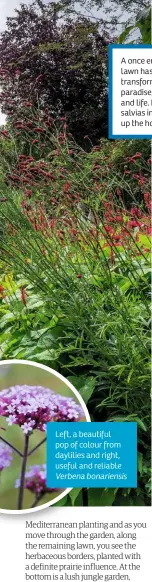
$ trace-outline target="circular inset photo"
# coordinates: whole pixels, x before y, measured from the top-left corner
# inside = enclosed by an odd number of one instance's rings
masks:
[[[70,382],[54,370],[39,364],[22,360],[0,361],[0,511],[4,513],[17,513],[39,509],[43,506],[50,506],[61,500],[71,489],[48,489],[46,482],[46,422],[90,422],[90,417],[85,404],[80,395]]]

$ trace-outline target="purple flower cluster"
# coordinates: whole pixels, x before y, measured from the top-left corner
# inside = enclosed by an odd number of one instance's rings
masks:
[[[12,461],[12,452],[9,446],[4,443],[1,440],[0,442],[0,471],[1,471],[5,468],[9,467]]]
[[[46,483],[46,465],[44,464],[42,465],[35,465],[31,466],[27,472],[25,474],[24,488],[28,489],[28,490],[37,495],[44,493],[56,491],[56,489],[51,489],[47,488]],[[15,488],[19,488],[20,486],[20,479],[17,479],[15,484]]]
[[[84,415],[83,408],[70,397],[65,397],[47,388],[40,386],[16,385],[0,392],[0,415],[7,418],[8,425],[16,425],[20,426],[25,434],[30,434],[35,429],[46,431],[46,422],[57,421],[79,421]]]

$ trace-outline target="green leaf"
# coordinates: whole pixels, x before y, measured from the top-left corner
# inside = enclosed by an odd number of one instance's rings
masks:
[[[92,378],[91,378],[87,380],[85,385],[80,389],[80,394],[86,404],[89,400],[91,396],[94,391],[96,380],[93,376]]]
[[[131,378],[134,372],[134,371],[135,370],[131,369],[127,378],[127,383],[130,383]]]
[[[129,34],[132,30],[136,28],[134,24],[133,26],[130,26],[125,29],[121,34],[119,38],[119,43],[122,44],[123,44]]]
[[[150,237],[146,236],[148,235],[143,234],[139,234],[139,241],[138,245],[139,247],[139,243],[140,243],[146,247],[147,248],[151,249],[151,242]]]
[[[12,354],[14,358],[20,358],[24,356],[25,354],[25,349],[21,349],[21,344],[17,349],[13,350],[13,353]]]
[[[112,506],[116,496],[117,490],[118,489],[114,489],[110,488],[111,489],[90,489],[88,490],[89,506]]]
[[[108,419],[109,423],[110,421],[119,422],[136,422],[139,427],[140,428],[144,431],[145,431],[146,433],[147,429],[144,423],[140,418],[135,415],[131,414],[133,415],[121,416],[115,416],[113,417]]]
[[[81,488],[74,488],[69,494],[73,507],[75,505],[75,501],[77,498],[81,490]]]
[[[34,339],[38,339],[44,334],[48,331],[49,327],[49,326],[42,328],[37,330],[31,331],[31,338]]]
[[[29,310],[31,310],[36,308],[44,306],[43,305],[43,300],[41,300],[38,296],[34,296],[29,298],[28,297],[27,306]]]
[[[34,353],[32,357],[29,357],[30,360],[35,359],[41,361],[46,361],[46,360],[50,361],[57,360],[59,355],[59,354],[56,350],[52,349],[48,350],[46,350],[35,353]]]
[[[143,430],[145,433],[147,430],[147,428],[143,421],[138,417],[137,416],[132,414],[133,415],[128,415],[128,417],[127,417],[130,422],[136,422],[139,428]]]
[[[137,463],[138,473],[139,471],[140,475],[142,475],[143,461],[143,456],[141,452],[138,452]]]
[[[68,376],[68,378],[67,378],[79,392],[85,403],[87,404],[87,403],[91,396],[94,391],[96,380],[94,377],[79,376],[80,377],[74,376]]]
[[[67,495],[64,496],[66,497],[64,497],[56,503],[55,502],[55,507],[60,506],[58,507],[65,506],[66,505],[67,499]]]
[[[25,357],[25,350],[19,350],[17,354],[13,352],[12,355],[13,358],[20,359],[24,359]],[[27,360],[27,357],[26,358]]]
[[[2,318],[0,322],[0,328],[2,328],[3,329],[8,322],[11,321],[15,320],[15,317],[13,313],[9,312],[10,313],[6,313]]]
[[[143,13],[143,16],[141,16],[140,20],[136,22],[136,26],[139,28],[142,38],[142,43],[145,44],[151,44],[151,9],[149,6],[146,12],[147,13]]]
[[[86,381],[86,376],[82,376],[84,375],[80,376],[68,376],[67,378],[71,383],[79,392],[81,388],[82,388]]]
[[[49,332],[45,334],[40,337],[37,344],[39,350],[40,347],[41,348],[50,348],[52,343],[54,339],[51,332]]]
[[[131,282],[131,281],[127,279],[125,280],[126,279],[122,280],[122,284],[120,281],[119,285],[122,292],[124,293],[130,288],[132,283]]]

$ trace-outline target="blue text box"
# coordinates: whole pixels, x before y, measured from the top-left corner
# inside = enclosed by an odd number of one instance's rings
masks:
[[[69,488],[86,487],[97,488],[137,487],[137,424],[134,422],[99,422],[85,423],[65,422],[53,423],[47,423],[47,486],[50,488]]]
[[[151,66],[152,52],[152,45],[146,44],[111,44],[108,48],[108,139],[152,139],[152,95],[151,68],[148,76],[148,67]],[[119,99],[119,82],[121,79],[121,67],[119,70],[118,62],[116,68],[114,67],[115,63],[114,60],[118,55],[118,53],[123,53],[124,60],[127,62],[128,52],[132,58],[132,64],[125,64],[126,70],[128,65],[128,75],[132,71],[131,83],[134,76],[135,76],[134,82],[140,85],[125,85],[125,89],[134,89],[132,97],[126,96],[126,100],[130,100],[130,106],[133,106],[132,101],[135,97],[134,112],[139,108],[139,115],[141,107],[141,117],[139,116],[130,118],[129,131],[117,130],[113,131],[114,120],[116,126],[117,124],[119,116],[118,117],[117,104],[120,115],[121,103]],[[139,76],[137,73],[137,64],[135,64],[135,57],[138,52],[139,61],[141,61],[141,69],[139,64]],[[125,82],[129,83],[129,77],[124,77]],[[122,117],[122,121],[128,121],[129,118]],[[137,128],[133,132],[132,124]],[[136,96],[134,94],[136,89],[139,89]],[[149,95],[149,103],[147,100],[147,95]],[[145,88],[147,92],[145,96]],[[145,58],[142,59],[145,53]],[[142,63],[145,60],[144,65]]]

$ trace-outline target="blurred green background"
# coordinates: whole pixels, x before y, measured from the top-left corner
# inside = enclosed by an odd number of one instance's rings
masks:
[[[56,377],[51,373],[37,367],[26,364],[17,363],[11,364],[8,363],[0,365],[0,391],[15,385],[21,385],[26,384],[32,386],[39,385],[53,390],[57,393],[72,397],[77,403],[78,401],[75,395],[64,381]],[[14,488],[15,481],[20,477],[21,459],[17,453],[13,453],[13,460],[10,466],[2,471],[0,475],[0,509],[14,510],[17,508],[17,501],[19,490]],[[6,420],[0,416],[0,427],[4,427],[6,431],[0,430],[0,435],[15,446],[22,452],[24,443],[24,436],[22,430],[17,426],[8,427]],[[37,464],[42,464],[46,463],[46,443],[44,443],[35,453],[30,456],[27,462],[26,470],[28,470],[30,466]],[[30,436],[30,450],[45,438],[45,433],[37,430],[35,430],[33,435]],[[35,497],[31,492],[25,490],[24,497],[23,509],[27,509],[31,507]],[[43,503],[47,503],[64,490],[60,489],[58,493],[57,492],[45,495],[43,499]],[[37,504],[42,506],[42,501]],[[86,420],[84,415],[82,421]]]

